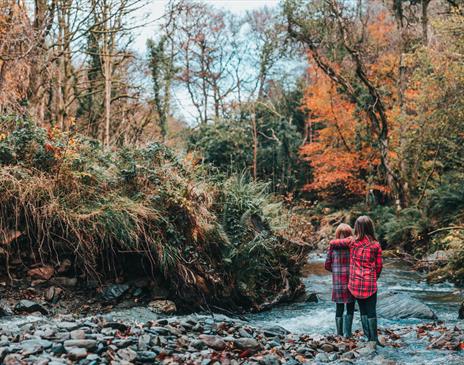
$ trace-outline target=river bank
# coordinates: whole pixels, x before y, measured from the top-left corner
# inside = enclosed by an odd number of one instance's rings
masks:
[[[153,318],[144,322],[135,317],[136,311],[81,318],[76,318],[70,315],[56,317],[52,319],[41,316],[28,316],[0,322],[0,359],[4,365],[29,364],[53,365],[74,364],[88,365],[105,364],[119,365],[138,364],[176,364],[223,365],[248,364],[275,365],[282,364],[291,365],[332,362],[336,363],[397,364],[387,357],[391,349],[404,347],[404,337],[416,337],[429,348],[441,349],[444,354],[455,353],[460,347],[464,335],[461,329],[437,325],[410,326],[382,331],[381,340],[386,344],[385,348],[376,348],[361,339],[361,334],[358,330],[352,339],[347,340],[340,337],[292,333],[278,325],[258,326],[222,315],[193,315],[158,319],[143,308],[138,308],[138,314]],[[450,355],[448,364],[457,364]],[[130,319],[122,320],[128,314]]]
[[[42,303],[50,314],[46,315],[37,312],[27,315],[4,317],[0,319],[0,355],[4,364],[144,364],[194,364],[205,365],[234,364],[289,365],[326,363],[341,364],[444,364],[461,364],[464,360],[464,335],[462,322],[456,317],[461,294],[451,283],[428,285],[423,276],[402,261],[387,259],[379,287],[380,295],[394,291],[402,295],[406,295],[429,309],[437,318],[394,317],[385,312],[384,304],[398,299],[379,300],[380,338],[387,347],[374,349],[364,342],[356,312],[353,339],[347,340],[334,336],[334,309],[330,299],[330,276],[323,268],[323,255],[310,255],[306,269],[311,273],[304,279],[309,300],[278,305],[268,311],[237,317],[215,313],[171,314],[156,313],[146,304],[137,306],[134,298],[123,300],[118,304],[90,303],[91,298],[75,298],[75,307],[70,307],[65,297],[51,311],[48,304]],[[65,314],[67,309],[74,311],[74,315]]]
[[[54,365],[71,363],[86,364],[130,364],[134,363],[193,364],[282,364],[300,364],[312,359],[327,361],[338,359],[341,355],[351,359],[361,356],[362,351],[354,341],[344,342],[339,339],[313,338],[309,336],[291,334],[280,326],[257,328],[248,323],[220,315],[212,316],[191,316],[153,320],[142,323],[115,321],[111,315],[90,318],[74,319],[69,316],[49,321],[43,318],[25,318],[22,323],[1,325],[2,330],[0,356],[6,365],[23,363],[30,364],[47,364]],[[365,353],[372,352],[372,349],[364,349]]]

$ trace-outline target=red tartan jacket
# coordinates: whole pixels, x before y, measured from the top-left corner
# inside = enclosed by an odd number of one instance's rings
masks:
[[[352,293],[354,297],[362,299],[367,298],[377,292],[377,282],[382,270],[382,252],[380,244],[376,241],[371,241],[366,237],[359,241],[352,238],[333,240],[329,242],[332,248],[350,248],[350,268],[348,289]]]
[[[350,264],[350,252],[348,248],[340,249],[335,249],[330,245],[325,263],[325,269],[332,272],[332,301],[339,303],[350,303],[354,301],[354,299],[348,288]]]

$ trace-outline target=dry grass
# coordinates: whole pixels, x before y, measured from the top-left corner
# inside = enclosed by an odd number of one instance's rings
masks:
[[[230,307],[241,306],[260,308],[267,303],[291,297],[300,287],[299,271],[307,250],[305,246],[296,244],[275,235],[270,225],[271,213],[264,213],[271,203],[262,186],[247,183],[240,179],[213,184],[177,159],[170,151],[160,144],[152,144],[140,149],[122,149],[106,152],[93,142],[80,136],[65,134],[57,130],[45,131],[23,121],[17,127],[4,130],[6,136],[0,143],[0,235],[16,230],[23,233],[23,237],[10,247],[11,255],[20,250],[19,256],[24,258],[23,250],[32,252],[33,261],[57,265],[65,257],[72,258],[76,270],[87,278],[102,281],[127,276],[136,266],[148,273],[169,288],[172,295],[191,306],[210,304]]]

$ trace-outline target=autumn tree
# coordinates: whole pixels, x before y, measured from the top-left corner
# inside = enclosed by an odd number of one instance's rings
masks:
[[[394,193],[400,205],[407,205],[404,190],[404,184],[392,158],[392,147],[390,143],[390,133],[393,125],[389,114],[395,100],[391,95],[392,74],[383,77],[384,69],[390,67],[390,73],[397,72],[392,62],[389,37],[393,37],[392,33],[385,32],[391,22],[388,14],[361,2],[356,5],[347,2],[331,0],[320,2],[307,2],[304,6],[294,1],[286,1],[285,6],[289,33],[292,38],[302,43],[307,49],[312,63],[329,78],[338,91],[342,92],[349,103],[353,103],[357,110],[359,119],[368,121],[370,136],[374,137],[372,143],[378,152],[382,173],[385,177],[385,183]],[[324,16],[311,19],[311,14],[323,13]]]
[[[432,55],[435,51],[428,41],[431,30],[436,36],[437,28],[428,21],[431,8],[435,17],[449,17],[437,11],[450,8],[449,2],[412,2],[406,6],[405,2],[384,3],[373,1],[355,3],[335,0],[299,2],[290,0],[285,2],[284,7],[290,37],[300,43],[308,53],[310,66],[308,70],[311,79],[304,105],[310,112],[308,123],[314,132],[312,141],[301,150],[314,168],[314,181],[307,187],[327,191],[340,185],[345,191],[361,196],[377,191],[380,196],[390,191],[400,207],[408,207],[412,202],[412,195],[417,195],[418,189],[413,146],[418,143],[416,136],[423,135],[428,127],[417,120],[421,107],[411,104],[410,97],[418,92],[414,74],[425,68],[417,62],[419,54]],[[438,153],[438,146],[429,146],[431,155]]]

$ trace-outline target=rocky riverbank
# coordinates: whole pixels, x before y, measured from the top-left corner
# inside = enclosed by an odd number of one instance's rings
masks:
[[[197,315],[163,318],[142,323],[115,320],[112,314],[86,318],[75,318],[71,316],[61,316],[53,319],[42,316],[24,317],[23,320],[15,318],[0,324],[0,359],[4,365],[29,364],[53,365],[68,364],[92,365],[97,364],[187,364],[212,365],[229,364],[292,365],[327,362],[353,363],[358,359],[380,364],[391,364],[371,345],[361,340],[361,333],[356,332],[354,338],[349,340],[331,336],[312,337],[307,335],[293,334],[279,326],[267,327],[252,326],[245,321],[233,319],[222,315],[209,316]],[[443,348],[449,350],[459,350],[464,340],[463,333],[459,328],[449,329],[443,326],[425,325],[420,327],[384,331],[382,338],[387,347],[402,347],[401,338],[409,332],[422,338],[435,348]]]

